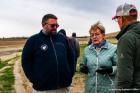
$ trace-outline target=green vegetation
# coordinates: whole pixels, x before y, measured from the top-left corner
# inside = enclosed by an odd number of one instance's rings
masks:
[[[5,63],[0,60],[0,69],[6,65]]]
[[[74,78],[74,79],[85,78],[85,75],[84,74],[80,72],[80,64],[82,60],[84,48],[86,47],[85,43],[84,45],[80,45],[80,55],[77,62],[76,72]]]
[[[13,66],[16,61],[20,58],[20,55],[17,55],[13,57],[5,60],[2,60],[1,58],[0,63],[0,93],[15,93],[14,86],[13,86],[15,81],[13,73],[14,66]]]
[[[0,91],[3,93],[4,93],[7,92],[5,93],[9,92],[10,93],[14,91],[14,86],[13,88],[14,82],[13,69],[13,67],[9,68],[8,68],[3,72],[4,74],[0,76]]]
[[[107,40],[112,43],[115,44],[117,44],[118,40],[117,42],[117,39],[113,38],[108,38]]]
[[[84,49],[87,45],[83,44],[84,45],[80,45],[80,55],[78,59],[77,66],[77,70],[79,73],[80,67],[79,69],[80,63],[82,60],[83,53]]]

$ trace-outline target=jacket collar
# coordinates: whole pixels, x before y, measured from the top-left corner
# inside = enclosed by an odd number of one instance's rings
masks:
[[[43,34],[47,36],[48,35],[48,31],[47,33],[44,29],[41,30],[42,34]]]
[[[100,47],[96,47],[99,48],[109,49],[108,48],[108,41],[104,40],[101,44]],[[89,49],[92,49],[90,50],[95,49],[95,45],[94,44],[90,44],[92,45],[89,45]]]
[[[128,31],[129,31],[129,29],[133,27],[133,25],[138,23],[139,22],[135,22],[133,23],[128,25],[122,29],[116,37],[117,40],[119,40],[119,38],[123,35]]]

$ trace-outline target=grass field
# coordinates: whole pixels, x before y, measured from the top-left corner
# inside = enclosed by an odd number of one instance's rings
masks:
[[[8,58],[4,56],[0,58],[0,93],[15,93],[14,84],[15,81],[13,71],[13,66],[17,59],[18,60],[20,57],[20,55],[16,54],[14,55],[12,55],[8,57]]]

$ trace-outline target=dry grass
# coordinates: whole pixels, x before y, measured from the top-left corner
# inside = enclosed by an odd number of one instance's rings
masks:
[[[76,73],[73,79],[72,86],[71,93],[84,93],[84,87],[85,83],[84,85],[85,79],[85,74],[82,74],[78,72],[79,73]]]
[[[23,47],[23,46],[26,41],[25,39],[21,40],[16,40],[18,39],[14,40],[0,40],[0,49],[9,48],[16,48]]]

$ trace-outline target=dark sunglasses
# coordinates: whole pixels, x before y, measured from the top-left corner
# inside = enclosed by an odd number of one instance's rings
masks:
[[[60,26],[57,24],[50,24],[46,23],[52,27],[50,28],[54,28],[54,27],[58,28]]]

